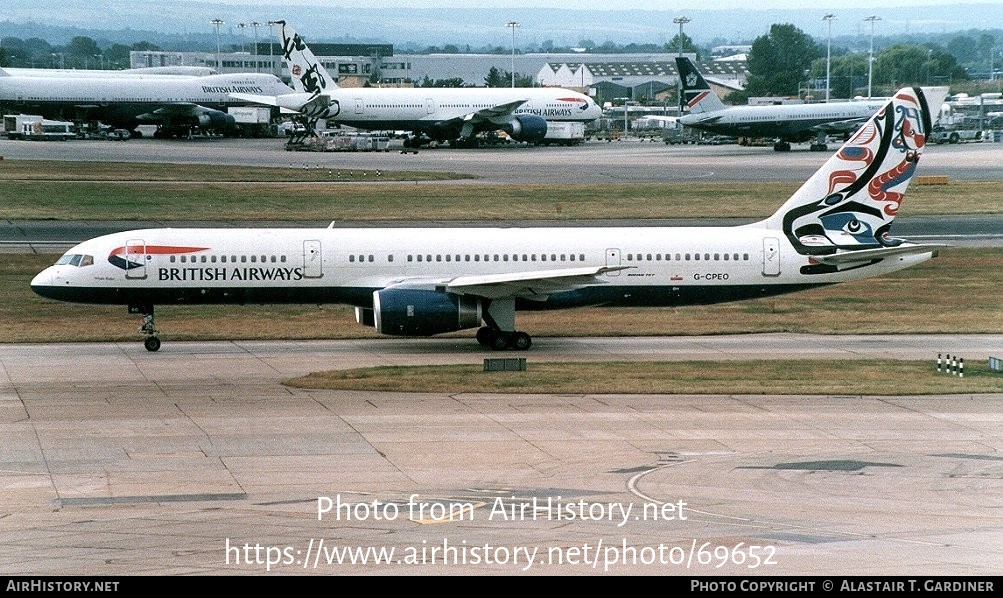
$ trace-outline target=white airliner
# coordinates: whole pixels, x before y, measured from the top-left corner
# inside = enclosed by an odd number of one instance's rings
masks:
[[[470,142],[478,132],[501,130],[517,141],[541,141],[546,134],[548,120],[590,122],[601,116],[601,109],[589,96],[561,88],[340,88],[296,32],[288,25],[280,21],[275,24],[292,77],[291,83],[297,93],[267,97],[260,94],[236,93],[233,97],[290,110],[304,115],[312,125],[321,118],[360,129],[413,131],[415,142],[421,139],[462,143]]]
[[[681,80],[684,98],[690,113],[678,119],[682,125],[709,132],[737,137],[776,139],[775,151],[790,151],[791,143],[814,140],[809,149],[823,151],[827,149],[826,136],[832,134],[850,134],[886,103],[887,99],[821,103],[760,106],[726,106],[711,89],[689,58],[677,56],[676,61]],[[946,88],[927,88],[926,93],[936,114],[946,94]]]
[[[203,71],[192,71],[200,74],[167,74],[163,71],[87,71],[75,74],[41,73],[37,71],[6,71],[0,68],[0,102],[6,110],[74,121],[98,121],[114,127],[132,130],[142,124],[158,125],[158,133],[165,135],[187,135],[191,127],[213,130],[228,129],[234,125],[234,119],[226,111],[227,107],[248,104],[231,96],[235,93],[280,94],[292,92],[276,76],[268,74],[226,74],[204,75]]]
[[[903,88],[772,216],[758,223],[731,227],[451,228],[272,229],[146,229],[101,236],[77,245],[31,281],[32,290],[45,297],[72,302],[128,305],[130,313],[143,314],[147,350],[161,347],[153,317],[155,304],[338,303],[355,305],[357,320],[389,335],[425,336],[482,326],[476,335],[479,342],[496,349],[528,349],[532,338],[515,327],[515,311],[598,306],[682,306],[764,297],[889,273],[933,258],[940,245],[918,245],[892,237],[889,232],[930,131],[930,111],[920,88]]]

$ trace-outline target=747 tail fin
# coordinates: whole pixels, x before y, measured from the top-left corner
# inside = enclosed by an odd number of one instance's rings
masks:
[[[689,58],[678,56],[676,59],[677,69],[679,73],[684,101],[690,113],[698,113],[713,112],[727,108],[720,99],[711,89],[703,77]]]
[[[295,30],[283,20],[273,22],[282,44],[283,56],[289,67],[292,87],[298,92],[303,92],[318,96],[328,90],[338,88],[333,79]]]

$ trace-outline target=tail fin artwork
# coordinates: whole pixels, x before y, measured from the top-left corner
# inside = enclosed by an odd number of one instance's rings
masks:
[[[912,245],[889,235],[892,222],[897,214],[931,129],[931,113],[924,92],[919,87],[902,89],[852,136],[814,175],[805,182],[775,214],[762,223],[754,225],[782,231],[798,253],[813,257],[818,264],[841,264],[878,259],[906,253],[930,252],[932,246]]]
[[[698,113],[713,112],[727,108],[720,99],[711,89],[703,77],[689,58],[680,56],[675,58],[680,78],[684,102],[690,113]]]
[[[330,75],[301,38],[284,20],[273,22],[282,44],[283,56],[290,70],[292,87],[298,92],[303,92],[311,94],[315,97],[320,95],[329,89],[334,89],[338,87]]]

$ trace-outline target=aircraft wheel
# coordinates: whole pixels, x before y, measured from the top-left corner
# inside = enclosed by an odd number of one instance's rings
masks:
[[[490,345],[491,348],[496,351],[499,351],[507,349],[509,345],[509,335],[505,333],[499,333],[491,340]]]
[[[476,339],[479,344],[483,346],[490,346],[493,344],[493,340],[498,336],[495,330],[486,326],[479,329],[476,334]]]
[[[510,340],[510,345],[513,349],[523,351],[528,350],[532,344],[532,339],[527,333],[518,331],[513,333]]]
[[[155,336],[150,336],[145,339],[144,345],[147,350],[151,352],[155,352],[159,350],[161,346],[161,342],[159,338]]]

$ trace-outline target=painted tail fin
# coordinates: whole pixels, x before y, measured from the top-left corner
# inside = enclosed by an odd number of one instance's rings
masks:
[[[317,96],[322,94],[329,89],[334,89],[338,87],[333,79],[298,34],[284,21],[275,21],[273,24],[282,44],[284,58],[290,70],[292,87],[298,92],[304,92]]]
[[[881,109],[864,124],[816,173],[805,182],[775,214],[765,221],[756,225],[783,231],[798,252],[807,255],[827,255],[839,250],[857,250],[895,247],[903,242],[889,236],[889,229],[898,211],[931,129],[931,108],[923,91],[918,88],[903,88]]]
[[[695,113],[713,112],[727,108],[720,99],[711,89],[703,77],[689,58],[680,56],[676,58],[677,69],[679,73],[684,101],[690,113]]]

